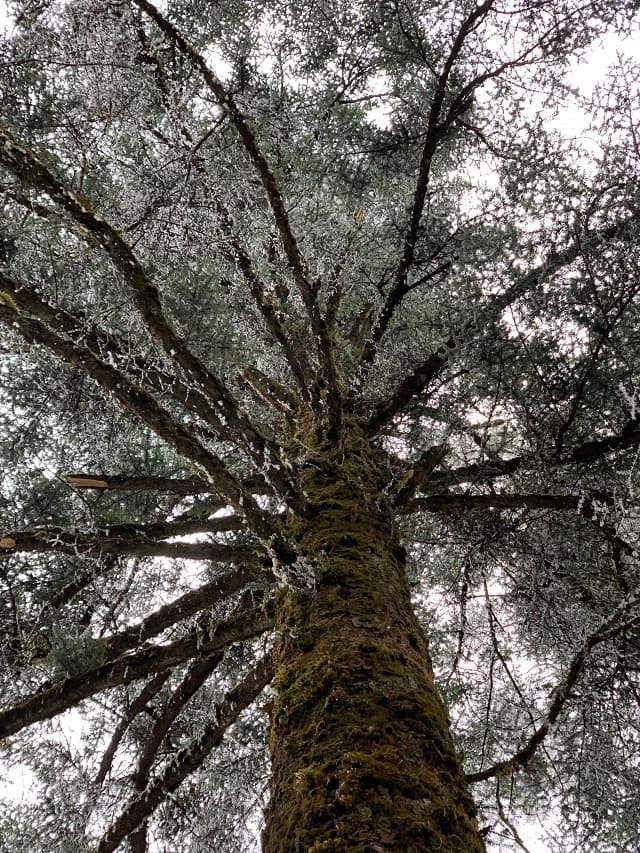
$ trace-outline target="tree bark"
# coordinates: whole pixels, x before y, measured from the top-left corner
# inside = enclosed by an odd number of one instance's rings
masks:
[[[353,853],[369,851],[467,853],[484,850],[475,819],[475,810],[451,736],[446,712],[435,686],[426,638],[411,606],[404,556],[384,489],[390,476],[376,460],[363,432],[351,425],[334,441],[305,440],[306,452],[301,474],[310,509],[304,519],[292,518],[289,527],[299,561],[314,564],[317,581],[313,590],[283,590],[277,606],[276,691],[270,734],[272,769],[271,795],[262,842],[264,853]]]

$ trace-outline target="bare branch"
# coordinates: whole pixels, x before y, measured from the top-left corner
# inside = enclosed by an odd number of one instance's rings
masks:
[[[208,724],[199,738],[192,744],[179,750],[175,758],[158,778],[149,784],[145,790],[133,801],[99,842],[98,853],[110,853],[153,812],[169,793],[177,789],[182,782],[200,766],[212,749],[220,743],[225,732],[239,716],[256,698],[273,677],[273,669],[271,656],[267,654],[258,664],[237,686],[227,693],[223,700],[213,708],[213,720]]]
[[[251,584],[255,585],[262,589],[271,587],[276,579],[268,569],[261,565],[254,552],[251,560],[186,593],[178,598],[162,606],[145,617],[141,621],[105,638],[103,642],[103,650],[107,659],[114,659],[118,656],[137,647],[145,641],[197,613],[212,607]],[[58,608],[69,602],[99,574],[103,574],[113,567],[113,559],[98,570],[83,572],[75,575],[73,579],[51,597],[49,602],[52,607]],[[22,631],[28,630],[23,623]],[[4,540],[0,539],[0,549]],[[12,537],[2,537],[6,540]]]
[[[169,698],[160,715],[154,722],[151,731],[146,738],[139,757],[133,780],[135,788],[139,791],[144,791],[148,782],[150,772],[159,748],[175,720],[189,701],[193,697],[223,658],[225,652],[220,651],[195,660],[190,663],[184,676]]]
[[[209,560],[228,563],[251,560],[255,553],[255,546],[233,545],[211,542],[165,542],[167,538],[201,532],[218,532],[227,528],[226,517],[215,519],[198,519],[154,525],[115,525],[106,532],[85,533],[58,527],[47,527],[7,532],[0,540],[0,555],[21,552],[57,552],[79,556],[116,555],[135,557],[160,557],[197,560]],[[237,520],[231,522],[231,529],[236,528]],[[177,532],[170,532],[172,528]]]
[[[577,446],[568,452],[567,456],[562,459],[566,462],[590,463],[602,457],[613,450],[636,446],[640,443],[640,422],[631,420],[619,434],[615,434]]]
[[[189,666],[179,685],[175,688],[144,742],[133,777],[133,784],[137,792],[144,792],[149,782],[151,770],[157,754],[175,719],[211,674],[223,657],[224,652],[218,652],[193,661]],[[147,850],[147,819],[145,818],[130,834],[129,841],[132,852]]]
[[[308,313],[316,348],[321,359],[328,390],[325,401],[331,427],[335,430],[339,427],[341,416],[339,385],[335,357],[333,336],[320,312],[317,297],[319,282],[312,285],[309,280],[306,264],[292,230],[284,200],[274,174],[269,165],[246,118],[237,105],[232,95],[228,92],[202,56],[185,38],[173,24],[148,0],[132,0],[132,2],[147,14],[165,35],[202,75],[206,85],[229,118],[240,138],[245,150],[259,177],[267,197],[293,277]],[[276,329],[274,312],[261,297],[261,309],[273,334],[281,335]],[[313,392],[314,401],[317,405],[321,399]],[[249,282],[253,289],[255,283]]]
[[[136,716],[144,711],[151,699],[155,696],[171,674],[167,671],[158,673],[147,683],[127,709],[126,713],[119,722],[103,755],[95,781],[99,786],[103,782],[110,770],[117,749],[129,725]]]
[[[254,393],[258,397],[266,402],[273,408],[285,415],[290,420],[298,407],[295,398],[288,389],[276,382],[257,368],[252,365],[245,370],[240,378]]]
[[[469,34],[476,29],[494,6],[494,0],[487,0],[473,10],[461,26],[442,71],[438,78],[429,114],[421,163],[401,261],[397,270],[394,284],[388,295],[370,339],[363,352],[362,363],[370,363],[374,357],[376,346],[383,336],[396,309],[402,300],[418,283],[408,286],[408,273],[413,261],[420,223],[422,217],[433,157],[441,139],[453,124],[459,121],[472,104],[474,92],[488,81],[500,77],[506,70],[533,63],[532,54],[544,49],[546,43],[554,38],[562,24],[566,24],[572,15],[581,13],[577,11],[566,15],[562,22],[555,21],[535,42],[527,47],[517,56],[491,70],[478,75],[468,82],[451,102],[444,117],[441,116],[449,77]],[[481,133],[474,127],[465,125],[476,132]]]
[[[471,483],[476,485],[509,475],[519,470],[527,470],[540,464],[539,458],[520,456],[504,460],[492,459],[486,462],[467,465],[434,474],[430,480],[430,488],[434,491],[456,485]],[[551,452],[545,461],[554,468],[572,464],[589,464],[605,456],[610,452],[640,445],[640,430],[638,421],[630,421],[620,433],[609,435],[603,438],[579,445],[571,449],[561,458]]]
[[[509,818],[504,808],[500,795],[500,780],[498,777],[496,785],[496,803],[499,817],[502,822],[510,832],[518,847],[526,853],[530,853],[529,849],[524,843],[514,824]]]
[[[448,362],[449,352],[455,349],[456,345],[454,338],[450,338],[444,346],[440,347],[412,371],[398,386],[394,393],[387,399],[375,407],[374,413],[369,420],[367,428],[370,435],[375,435],[398,414],[420,393],[425,393],[431,382],[437,378]]]
[[[397,493],[394,502],[395,507],[399,507],[410,504],[417,492],[422,489],[432,472],[442,461],[451,449],[446,445],[435,445],[423,453],[420,458],[412,467],[398,485]]]
[[[168,477],[141,477],[121,475],[105,475],[98,473],[77,472],[66,474],[65,481],[72,487],[78,489],[114,490],[133,491],[168,491],[180,495],[196,495],[209,493],[211,487],[206,481],[194,477],[180,479]]]
[[[65,480],[71,486],[77,489],[115,490],[132,491],[168,491],[180,495],[190,495],[211,494],[211,484],[202,479],[194,478],[181,478],[146,476],[108,475],[102,473],[80,472],[66,474]],[[253,495],[272,495],[273,491],[262,477],[257,476],[248,478],[242,481],[243,490]],[[220,509],[227,505],[227,501],[221,499],[218,505]]]

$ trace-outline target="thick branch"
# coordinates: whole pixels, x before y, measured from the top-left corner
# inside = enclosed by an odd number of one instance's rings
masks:
[[[592,462],[617,449],[636,446],[640,443],[640,425],[638,421],[630,421],[620,434],[607,436],[603,438],[582,444],[569,451],[567,456],[563,457],[563,462],[572,462],[587,463]]]
[[[285,415],[289,421],[297,410],[298,402],[292,392],[251,364],[245,370],[240,378],[251,390],[254,394],[273,408]]]
[[[270,607],[250,608],[227,621],[212,624],[208,633],[202,630],[193,631],[176,641],[163,645],[153,645],[123,656],[96,669],[74,676],[62,679],[30,696],[19,704],[0,712],[0,738],[9,736],[34,723],[51,718],[76,705],[84,699],[103,691],[138,680],[181,664],[194,657],[211,654],[236,642],[256,637],[273,627],[273,613]]]
[[[550,276],[571,264],[586,252],[595,250],[602,244],[618,239],[631,243],[637,240],[640,213],[635,213],[627,218],[601,229],[584,232],[568,246],[562,250],[550,252],[542,262],[517,278],[503,293],[492,297],[488,305],[491,316],[481,315],[476,322],[479,325],[490,319],[497,317],[518,298],[548,280]]]
[[[256,271],[248,251],[236,233],[231,216],[219,198],[213,198],[212,205],[218,214],[218,220],[227,242],[223,246],[223,251],[235,266],[239,267],[270,332],[283,350],[286,360],[298,383],[299,389],[307,400],[312,372],[304,350],[299,340],[295,329],[287,321],[286,317],[266,292],[262,281]],[[154,79],[160,93],[163,104],[169,117],[174,118],[171,108],[168,83],[163,66],[150,44],[141,21],[137,24],[137,33],[144,51],[145,59],[155,66]],[[193,146],[194,138],[184,122],[180,126],[180,133],[192,149],[189,168],[192,168],[202,176],[207,176],[203,161],[193,155],[208,137],[210,132]]]
[[[519,456],[504,460],[492,459],[484,463],[472,464],[436,473],[430,479],[430,488],[434,491],[454,485],[469,483],[477,484],[491,481],[519,470],[526,470],[540,464],[540,458]],[[612,451],[640,445],[640,432],[637,421],[631,421],[620,433],[610,435],[600,439],[582,444],[570,449],[563,457],[558,457],[552,452],[545,459],[545,463],[556,468],[566,465],[591,463],[603,457]]]
[[[286,256],[310,317],[318,314],[317,303],[313,290],[308,281],[306,267],[290,225],[287,211],[275,177],[259,147],[257,140],[246,119],[232,97],[211,69],[204,58],[184,37],[170,21],[165,18],[155,6],[146,0],[133,0],[133,2],[151,18],[165,35],[202,75],[206,85],[227,115],[238,134],[263,186],[274,217]]]
[[[239,411],[237,403],[222,382],[190,351],[185,342],[169,324],[164,314],[158,289],[155,284],[147,275],[138,259],[119,231],[95,213],[87,202],[59,179],[31,150],[19,143],[7,129],[0,126],[0,162],[30,186],[45,193],[92,238],[105,249],[127,284],[135,305],[153,338],[160,344],[171,360],[180,366],[190,380],[196,383],[218,408],[220,414],[246,443],[255,459],[261,461],[265,450],[265,440]]]
[[[9,294],[19,309],[39,319],[54,332],[84,345],[98,356],[103,357],[136,381],[139,385],[148,386],[158,393],[169,396],[195,414],[214,429],[218,436],[229,438],[228,430],[213,409],[209,400],[194,387],[190,387],[168,371],[151,364],[141,357],[131,354],[125,342],[113,334],[98,329],[88,328],[86,319],[82,314],[74,315],[57,306],[53,306],[41,298],[34,289],[21,282],[12,279],[0,272],[0,290]]]
[[[367,425],[367,429],[370,435],[375,435],[411,402],[418,394],[426,392],[427,388],[438,376],[447,363],[450,351],[455,349],[456,343],[454,339],[450,338],[445,345],[439,348],[409,374],[399,385],[390,398],[377,405]]]
[[[136,791],[143,793],[148,785],[152,768],[158,752],[169,732],[174,721],[191,699],[204,683],[224,656],[224,652],[217,652],[203,658],[192,661],[180,683],[172,693],[145,739],[133,778],[133,784]],[[148,827],[146,817],[130,835],[129,841],[132,853],[147,852],[147,835]]]
[[[136,491],[168,491],[180,495],[196,495],[210,493],[211,485],[204,480],[196,478],[148,477],[141,477],[121,475],[104,475],[100,473],[77,472],[66,474],[65,481],[72,487],[78,489],[86,489]]]
[[[84,533],[56,527],[47,527],[5,533],[0,540],[0,555],[19,552],[57,552],[79,556],[118,555],[133,557],[159,557],[204,560],[229,563],[251,560],[255,553],[255,547],[243,545],[230,545],[213,542],[171,542],[163,541],[168,537],[229,529],[225,517],[217,519],[204,519],[154,525],[115,525],[106,532]],[[177,532],[170,532],[172,528]]]
[[[160,776],[147,787],[131,804],[103,837],[98,847],[98,853],[110,853],[152,813],[168,794],[177,789],[182,782],[201,765],[207,756],[221,741],[227,729],[256,698],[273,677],[273,668],[270,654],[262,659],[254,669],[213,708],[213,719],[206,727],[200,737],[189,746],[182,748]]]
[[[177,599],[161,607],[137,623],[105,639],[106,654],[110,658],[115,657],[145,642],[178,622],[186,619],[232,596],[249,584],[260,582],[268,585],[274,580],[273,576],[255,564],[241,566],[223,574],[208,583],[186,593]]]
[[[474,92],[488,81],[499,77],[508,69],[529,64],[534,61],[531,57],[538,50],[543,57],[545,47],[578,11],[570,13],[560,21],[556,21],[532,44],[527,47],[516,57],[499,65],[491,71],[487,71],[475,77],[462,87],[450,104],[445,115],[441,117],[449,77],[469,34],[476,29],[494,5],[494,0],[487,0],[474,9],[463,23],[453,45],[442,72],[438,78],[430,110],[418,179],[401,261],[396,274],[395,281],[381,312],[371,338],[363,353],[362,362],[367,363],[373,359],[376,346],[383,336],[396,309],[407,293],[418,284],[408,286],[408,273],[413,261],[419,228],[423,212],[432,160],[440,140],[454,123],[458,122],[471,105]]]
[[[258,175],[266,194],[294,280],[301,295],[310,320],[316,346],[321,359],[328,387],[326,403],[332,427],[338,428],[341,415],[339,404],[340,399],[333,341],[333,337],[320,313],[317,297],[318,286],[310,283],[305,261],[299,249],[276,178],[259,146],[255,135],[233,97],[225,88],[201,54],[191,45],[171,22],[148,0],[132,0],[135,4],[151,18],[165,35],[202,75],[206,85],[227,115],[238,134],[246,152]],[[275,330],[274,317],[270,316],[267,320]]]
[[[447,445],[435,445],[423,453],[420,458],[412,467],[399,484],[394,501],[394,506],[401,507],[411,503],[416,493],[422,489],[433,471],[451,450]]]
[[[267,533],[268,528],[253,498],[245,492],[241,484],[229,473],[224,464],[207,450],[190,431],[179,423],[145,390],[130,383],[125,376],[112,366],[102,361],[86,348],[75,345],[72,341],[56,335],[39,320],[26,316],[0,301],[0,322],[12,328],[28,341],[43,346],[58,357],[86,373],[121,404],[123,408],[138,418],[181,455],[195,464],[208,475],[215,490],[227,496],[235,508],[246,513],[256,531]]]
[[[133,780],[136,790],[144,791],[148,782],[150,772],[159,748],[178,715],[204,683],[224,656],[224,651],[219,651],[191,662],[184,676],[169,698],[160,715],[155,721],[150,732],[145,739],[138,761]]]
[[[211,484],[202,479],[194,477],[190,478],[180,478],[147,476],[107,475],[100,473],[80,472],[66,474],[65,480],[71,486],[78,489],[114,490],[133,491],[168,491],[180,495],[190,495],[211,494]],[[242,481],[243,490],[253,495],[272,495],[273,491],[261,477],[252,477]],[[226,506],[227,501],[220,501],[219,508]]]

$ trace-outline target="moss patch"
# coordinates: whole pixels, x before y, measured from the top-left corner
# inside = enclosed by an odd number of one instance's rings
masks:
[[[264,842],[265,853],[290,853],[294,851],[438,851],[471,853],[484,850],[474,821],[474,809],[451,739],[446,712],[434,685],[426,640],[412,610],[403,556],[385,489],[390,479],[356,420],[345,420],[340,439],[328,442],[306,415],[294,439],[309,512],[288,520],[285,533],[294,551],[317,568],[317,582],[314,591],[282,590],[279,596],[276,692],[270,737],[273,783]]]

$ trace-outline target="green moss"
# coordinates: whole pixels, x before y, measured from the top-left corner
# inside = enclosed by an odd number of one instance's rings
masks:
[[[370,567],[362,563],[361,554],[367,554],[385,561],[389,560],[388,538],[397,539],[385,491],[390,481],[390,471],[376,460],[364,429],[356,418],[346,416],[338,440],[329,439],[306,408],[299,416],[292,444],[297,456],[296,464],[307,505],[306,517],[291,515],[288,519],[283,533],[305,559],[315,565],[317,582],[328,585],[367,584]]]
[[[483,850],[472,820],[473,809],[449,733],[447,715],[433,683],[426,641],[412,611],[404,561],[385,491],[390,474],[375,456],[357,420],[346,420],[341,437],[330,443],[308,412],[299,419],[294,442],[309,511],[287,519],[285,534],[295,551],[316,567],[317,582],[314,591],[282,590],[278,599],[275,699],[270,740],[275,784],[268,819],[269,853],[283,853],[292,849],[327,851],[371,850],[357,838],[375,839],[387,850],[419,851],[438,850],[458,853]]]

